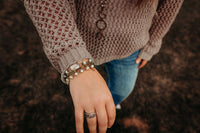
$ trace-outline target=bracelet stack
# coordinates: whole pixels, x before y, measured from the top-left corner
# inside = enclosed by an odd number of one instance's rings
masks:
[[[69,85],[70,79],[72,79],[80,73],[84,72],[85,70],[89,70],[90,68],[94,68],[94,61],[93,63],[92,59],[89,58],[87,61],[84,61],[73,64],[61,75],[61,80],[68,85]]]

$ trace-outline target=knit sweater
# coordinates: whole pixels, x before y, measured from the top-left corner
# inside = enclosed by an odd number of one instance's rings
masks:
[[[70,65],[86,58],[92,58],[96,66],[115,59],[121,59],[127,57],[137,50],[141,49],[141,50],[138,56],[149,61],[160,50],[163,38],[170,28],[170,27],[179,11],[184,0],[156,0],[152,5],[152,1],[144,2],[141,4],[140,8],[136,7],[136,0],[108,0],[106,7],[106,19],[105,19],[107,26],[103,33],[105,37],[100,39],[95,37],[98,30],[96,26],[96,22],[99,18],[98,14],[99,8],[100,0],[22,0],[26,10],[38,32],[43,44],[43,49],[50,62],[58,72],[63,73]]]

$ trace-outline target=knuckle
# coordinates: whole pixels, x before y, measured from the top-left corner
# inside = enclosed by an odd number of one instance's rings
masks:
[[[103,97],[96,97],[94,101],[94,104],[97,105],[101,105],[105,102],[104,101]]]
[[[114,123],[114,121],[110,121],[108,124],[109,129]]]
[[[108,121],[103,121],[105,122],[99,123],[99,127],[102,128],[106,128],[107,126]]]
[[[105,133],[107,129],[107,127],[100,127],[99,129],[99,133]]]
[[[110,121],[114,121],[115,119],[115,115],[110,115],[109,118]]]
[[[112,100],[110,96],[101,96],[103,97],[98,97],[94,100],[94,104],[97,105],[103,105]]]
[[[105,100],[109,102],[110,101],[112,100],[112,97],[109,95],[105,97]]]
[[[83,129],[82,128],[78,128],[77,126],[76,131],[78,133],[83,133]]]
[[[89,125],[92,127],[96,125],[96,121],[94,120],[93,120],[89,122]]]
[[[82,119],[79,115],[75,115],[76,122],[79,123],[83,120]]]
[[[92,127],[89,129],[91,133],[95,133],[96,131],[96,127]]]

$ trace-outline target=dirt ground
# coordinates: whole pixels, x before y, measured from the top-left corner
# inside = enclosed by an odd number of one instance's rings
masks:
[[[152,58],[144,68],[140,69],[135,88],[131,94],[122,104],[122,109],[117,111],[117,115],[115,125],[107,132],[116,133],[200,133],[200,67],[200,7],[200,0],[186,0],[183,5],[174,23],[165,37],[160,52]],[[75,125],[74,110],[71,97],[68,88],[61,82],[59,74],[51,65],[45,55],[42,48],[42,44],[34,26],[25,11],[22,2],[11,0],[1,0],[0,3],[0,91],[0,133],[75,133]],[[107,78],[102,66],[102,75]],[[87,129],[85,124],[85,132],[88,132]]]

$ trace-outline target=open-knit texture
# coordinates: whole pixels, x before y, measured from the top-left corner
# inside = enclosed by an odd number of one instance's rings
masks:
[[[139,49],[141,50],[138,56],[149,61],[152,57],[152,56],[158,53],[161,47],[163,37],[165,36],[179,11],[180,8],[184,0],[155,0],[154,4],[150,1],[146,3],[145,2],[141,4],[140,8],[136,7],[136,0],[108,0],[108,4],[106,6],[106,19],[107,27],[103,33],[106,38],[97,39],[95,36],[98,31],[96,26],[96,22],[99,18],[98,13],[99,4],[100,0],[23,0],[25,8],[37,30],[42,41],[44,51],[48,59],[58,72],[62,73],[72,64],[85,58],[92,58],[96,66],[115,59],[119,59],[127,57]]]

